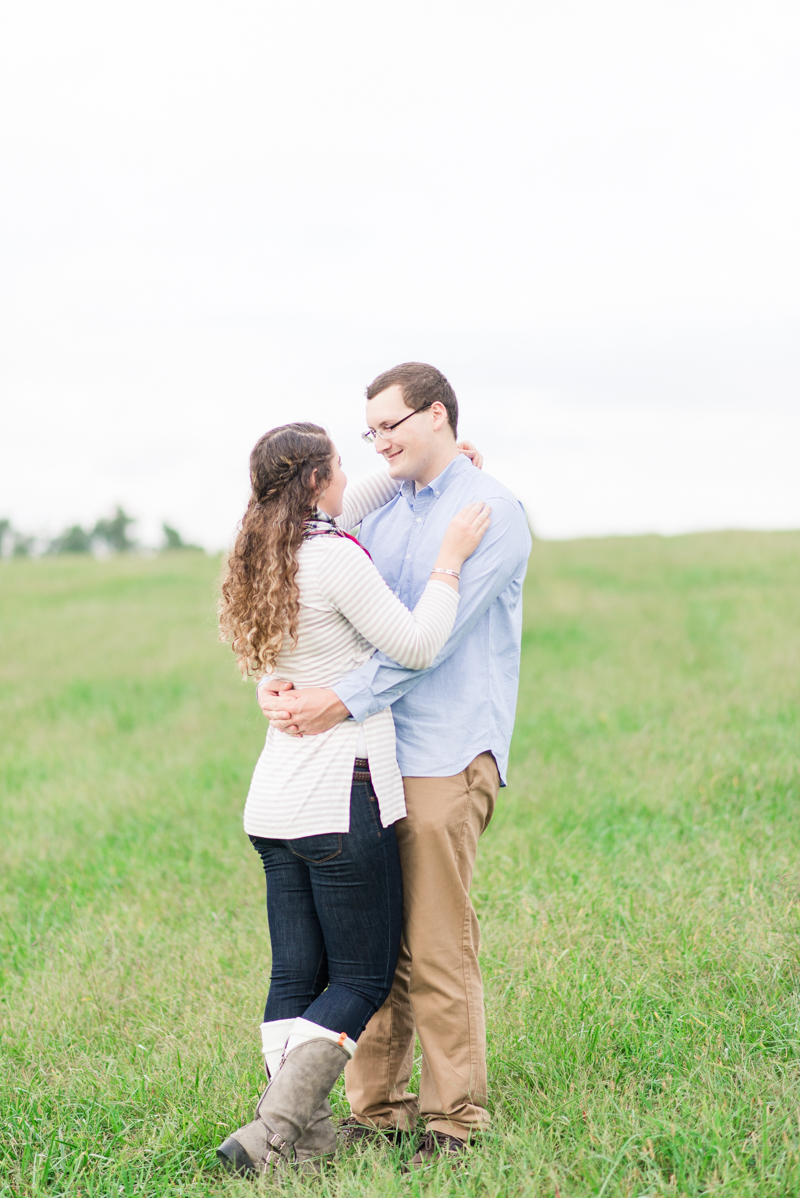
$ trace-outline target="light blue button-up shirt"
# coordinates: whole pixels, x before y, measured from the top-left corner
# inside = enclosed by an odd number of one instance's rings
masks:
[[[396,728],[398,760],[403,776],[449,776],[461,772],[480,752],[492,751],[504,786],[518,689],[522,614],[522,586],[532,542],[523,508],[508,489],[460,455],[432,482],[415,493],[414,482],[404,482],[397,497],[364,520],[359,536],[385,580],[406,606],[412,609],[419,600],[437,558],[443,535],[452,517],[469,502],[484,501],[492,507],[490,530],[461,570],[459,610],[451,636],[429,670],[413,671],[403,668],[379,652],[332,688],[358,722],[391,704]]]

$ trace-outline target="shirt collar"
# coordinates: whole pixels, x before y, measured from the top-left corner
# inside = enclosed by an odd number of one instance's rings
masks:
[[[464,453],[459,453],[457,457],[447,465],[440,475],[416,492],[413,480],[405,480],[401,485],[401,493],[408,503],[412,506],[416,497],[421,497],[428,491],[437,498],[458,476],[471,467],[471,463]]]

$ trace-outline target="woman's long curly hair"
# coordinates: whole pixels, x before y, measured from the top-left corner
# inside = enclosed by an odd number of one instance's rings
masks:
[[[297,555],[303,539],[303,522],[313,513],[319,493],[332,478],[331,458],[334,446],[324,429],[312,423],[293,423],[273,429],[260,438],[250,456],[251,495],[223,576],[219,609],[220,640],[230,642],[243,675],[261,675],[271,670],[287,637],[296,645],[299,595],[296,579],[298,567]]]

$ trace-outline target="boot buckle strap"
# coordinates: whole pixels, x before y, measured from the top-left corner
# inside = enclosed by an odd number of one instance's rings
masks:
[[[272,1147],[276,1149],[279,1154],[284,1155],[288,1146],[286,1141],[278,1134],[274,1133],[267,1141]]]

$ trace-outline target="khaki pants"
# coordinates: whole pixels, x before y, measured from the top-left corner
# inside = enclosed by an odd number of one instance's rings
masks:
[[[492,818],[500,781],[493,754],[484,752],[458,775],[440,778],[406,777],[404,783],[408,816],[396,824],[404,886],[404,940],[391,993],[359,1038],[357,1052],[345,1070],[346,1091],[353,1115],[364,1124],[412,1131],[420,1114],[428,1128],[467,1139],[488,1122],[485,1029],[482,981],[478,963],[479,924],[469,897],[478,840]],[[407,1088],[413,1066],[415,1025],[423,1053],[419,1101]]]

